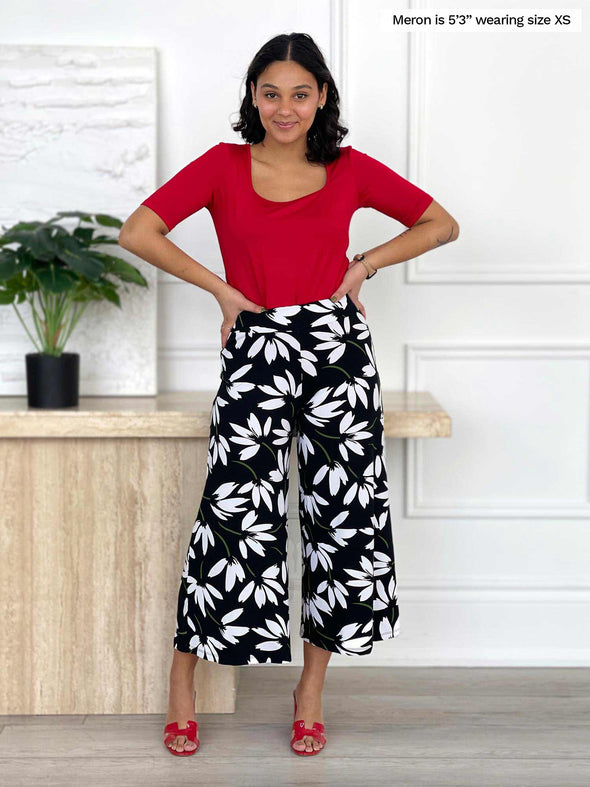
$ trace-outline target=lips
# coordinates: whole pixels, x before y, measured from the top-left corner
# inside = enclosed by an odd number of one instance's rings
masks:
[[[276,122],[277,125],[281,128],[290,128],[295,125],[295,122],[285,124],[280,122]]]

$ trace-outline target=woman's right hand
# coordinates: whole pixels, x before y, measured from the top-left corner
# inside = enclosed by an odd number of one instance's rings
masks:
[[[221,338],[222,350],[225,346],[230,332],[235,323],[240,312],[244,310],[259,313],[265,310],[264,307],[247,298],[237,289],[229,285],[227,285],[217,299],[223,314],[223,319],[221,327]]]

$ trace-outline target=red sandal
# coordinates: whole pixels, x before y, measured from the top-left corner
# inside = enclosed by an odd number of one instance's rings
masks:
[[[295,733],[290,743],[292,750],[299,755],[314,755],[319,753],[324,748],[327,741],[324,724],[320,722],[314,722],[311,729],[305,727],[305,720],[298,720],[293,722],[292,729]],[[311,751],[299,750],[293,747],[294,742],[304,739],[305,736],[310,736],[323,745],[318,750],[312,749]],[[294,716],[297,715],[296,689],[293,690],[294,706]]]
[[[166,725],[164,729],[164,743],[167,749],[172,755],[179,756],[189,756],[195,754],[198,750],[200,746],[200,740],[197,740],[198,725],[197,721],[189,720],[186,728],[179,728],[177,722],[172,722]],[[172,742],[178,735],[186,736],[187,740],[197,744],[196,748],[192,750],[185,750],[177,751],[171,748],[168,744]],[[196,690],[193,694],[193,705],[196,710]]]

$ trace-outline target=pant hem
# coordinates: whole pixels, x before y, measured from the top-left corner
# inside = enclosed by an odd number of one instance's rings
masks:
[[[344,649],[338,649],[326,648],[324,645],[314,641],[310,638],[300,635],[301,639],[306,642],[324,650],[342,655],[351,656],[361,656],[370,655],[373,650],[373,643],[369,649],[361,652],[351,652]],[[401,631],[398,626],[398,630],[390,635],[384,636],[381,635],[373,637],[372,643],[379,641],[383,641],[391,639],[397,638],[401,635]]]
[[[271,654],[268,654],[265,660],[262,652],[260,655],[262,660],[258,662],[254,661],[237,661],[225,659],[224,658],[214,659],[209,658],[192,650],[184,650],[176,645],[174,645],[174,649],[180,652],[187,653],[191,653],[199,658],[212,663],[229,666],[257,666],[267,664],[281,664],[292,663],[292,658],[283,659],[273,658]]]

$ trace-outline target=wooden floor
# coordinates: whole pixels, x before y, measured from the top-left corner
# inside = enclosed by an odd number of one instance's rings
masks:
[[[299,667],[244,666],[241,673],[236,714],[226,715],[197,715],[202,746],[195,756],[184,758],[172,757],[162,744],[163,715],[135,716],[0,716],[0,784],[12,787],[38,785],[175,787],[225,785],[317,785],[464,787],[588,787],[590,783],[590,670],[579,668],[329,668],[323,696],[327,743],[320,755],[305,758],[295,755],[288,746],[293,715],[291,691],[299,677]]]

